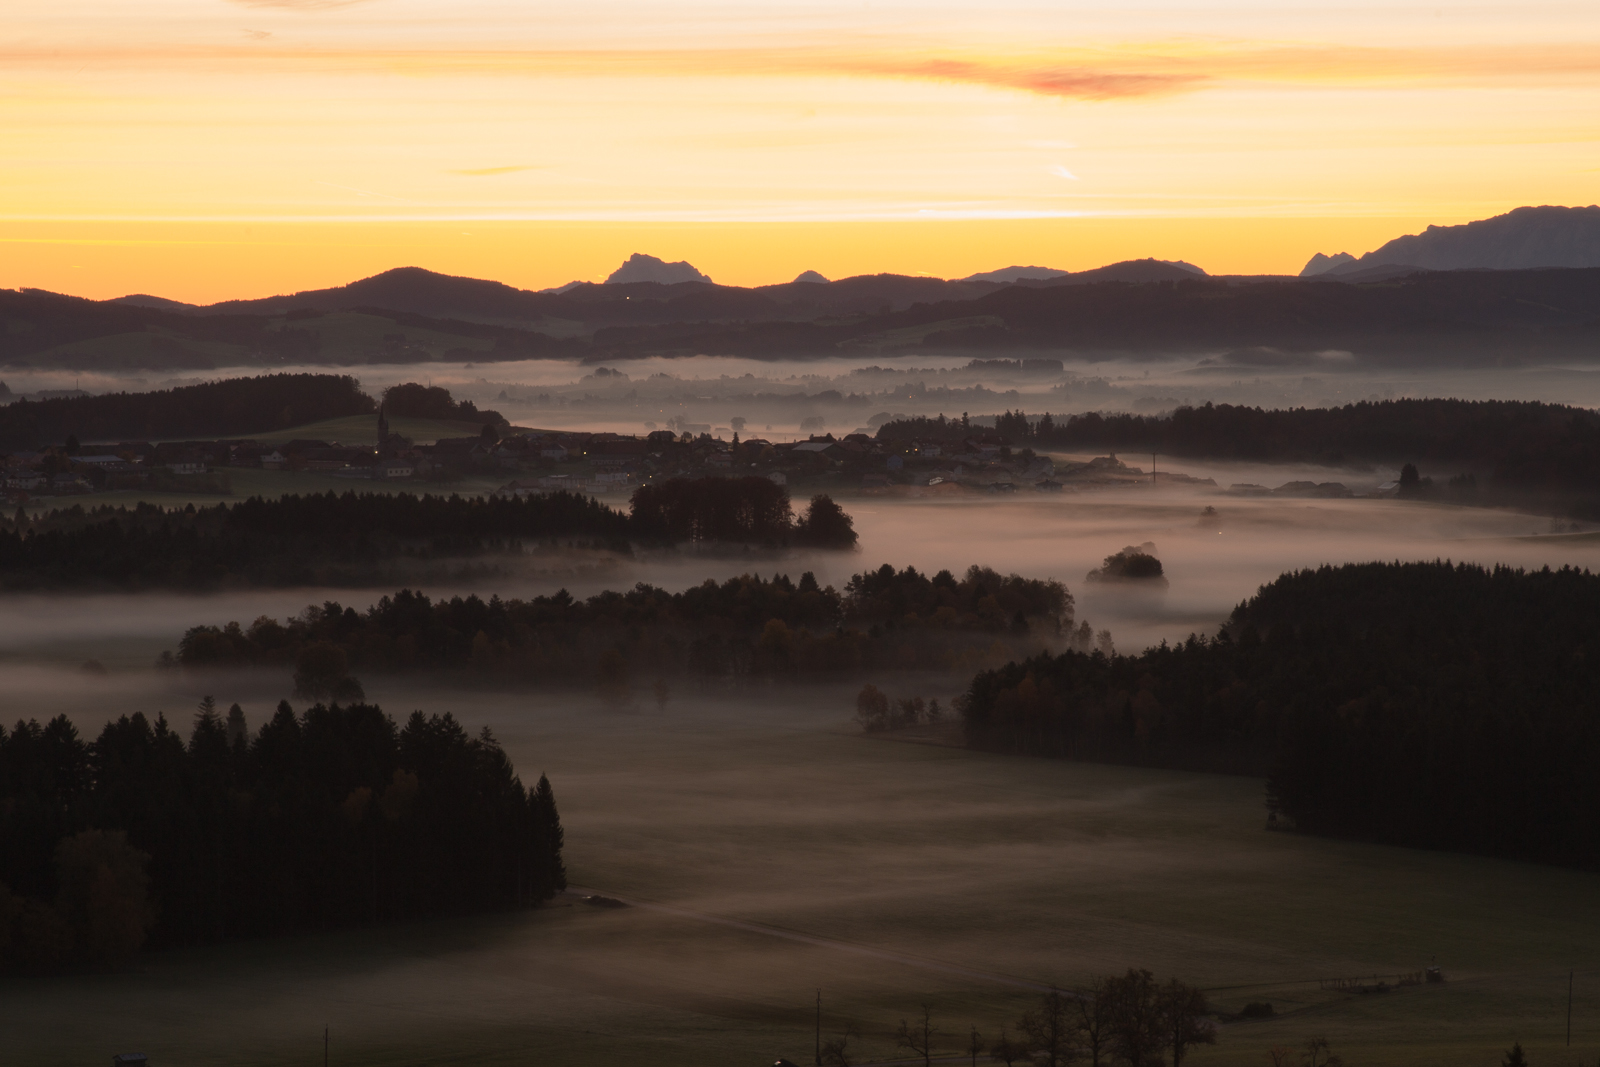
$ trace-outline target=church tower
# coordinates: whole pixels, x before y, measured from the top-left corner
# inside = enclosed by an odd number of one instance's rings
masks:
[[[378,415],[377,438],[378,436],[377,457],[380,462],[387,459],[391,458],[390,432],[383,406],[380,402]]]

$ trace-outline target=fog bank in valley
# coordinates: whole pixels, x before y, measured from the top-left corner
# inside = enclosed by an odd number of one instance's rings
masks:
[[[853,573],[887,564],[933,572],[979,564],[1029,577],[1062,579],[1077,599],[1079,618],[1110,629],[1122,652],[1215,631],[1234,606],[1284,571],[1330,563],[1444,558],[1492,565],[1600,567],[1600,540],[1584,534],[1552,534],[1552,519],[1528,513],[1383,499],[1319,499],[1233,496],[1206,486],[1138,487],[1075,493],[1000,495],[855,496],[842,498],[862,538],[855,553],[644,552],[552,567],[544,560],[496,559],[502,575],[479,582],[425,586],[432,597],[467,593],[525,598],[565,588],[578,597],[646,582],[674,590],[743,573],[815,573],[821,582],[841,587]],[[0,653],[8,663],[51,664],[76,671],[89,658],[117,671],[148,665],[190,626],[293,616],[309,605],[331,600],[363,610],[392,589],[289,589],[193,596],[166,594],[0,598]],[[1343,479],[1353,490],[1368,490],[1392,471],[1362,474],[1304,467],[1268,468],[1159,461],[1160,469],[1212,478],[1223,487],[1242,480],[1266,485]],[[1091,585],[1083,577],[1111,552],[1152,542],[1170,583],[1164,593]]]
[[[980,351],[976,367],[972,357],[856,353],[805,360],[754,360],[730,357],[654,358],[589,365],[567,360],[533,360],[476,364],[436,363],[372,364],[352,367],[288,366],[279,370],[351,373],[372,396],[400,382],[418,381],[448,388],[457,399],[500,412],[517,425],[546,429],[606,430],[634,435],[662,427],[789,440],[822,430],[838,434],[875,428],[885,416],[959,414],[987,417],[1007,409],[1059,415],[1096,411],[1159,413],[1183,404],[1228,403],[1274,408],[1335,406],[1358,401],[1419,397],[1548,401],[1586,406],[1600,405],[1600,369],[1556,365],[1495,369],[1389,368],[1358,363],[1337,352],[1309,355],[1252,352],[1166,359],[1063,360],[1060,367],[1016,364],[1015,355],[990,360]],[[43,390],[140,391],[263,372],[260,367],[236,367],[186,377],[147,372],[131,375],[7,369],[5,382],[14,393],[35,395]]]

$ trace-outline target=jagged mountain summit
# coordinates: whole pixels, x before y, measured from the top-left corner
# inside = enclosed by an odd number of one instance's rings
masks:
[[[1356,257],[1347,252],[1341,252],[1330,256],[1320,253],[1315,254],[1299,273],[1299,277],[1310,277],[1323,274],[1343,265],[1356,262]]]
[[[1415,270],[1503,270],[1600,267],[1600,206],[1568,207],[1550,205],[1519,207],[1503,215],[1453,226],[1430,225],[1423,233],[1399,237],[1358,258],[1339,261],[1342,256],[1313,256],[1301,276],[1349,277],[1360,272],[1364,278],[1377,278],[1369,272],[1381,267],[1391,272],[1402,266]],[[1316,271],[1320,259],[1326,264]]]
[[[606,279],[606,284],[646,283],[675,284],[686,282],[712,283],[711,279],[686,261],[670,263],[646,254],[635,253]]]

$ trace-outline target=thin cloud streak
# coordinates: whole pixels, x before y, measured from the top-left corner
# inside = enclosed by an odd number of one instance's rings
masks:
[[[226,44],[190,48],[0,48],[0,61],[13,66],[56,66],[84,63],[171,68],[175,65],[286,68],[304,73],[507,76],[696,77],[852,77],[906,79],[986,86],[1045,96],[1096,101],[1174,95],[1231,83],[1319,86],[1409,86],[1479,84],[1489,81],[1531,84],[1600,79],[1600,50],[1587,44],[1381,48],[1338,45],[1290,47],[1247,43],[1179,43],[1126,44],[1104,49],[1064,49],[1012,55],[911,54],[886,48],[730,48],[657,50],[413,48],[356,49],[265,44],[247,48]]]

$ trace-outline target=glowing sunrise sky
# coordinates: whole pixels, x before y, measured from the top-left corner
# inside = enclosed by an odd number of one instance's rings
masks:
[[[720,282],[761,285],[813,268],[832,276],[881,271],[957,276],[1019,262],[1079,269],[1139,255],[1189,259],[1213,272],[1295,272],[1313,251],[1360,253],[1421,226],[1489,216],[1525,203],[1588,204],[1600,199],[1600,4],[1269,2],[836,3],[494,2],[490,0],[58,0],[9,6],[0,30],[0,283],[104,297],[139,291],[199,302],[332,285],[406,263],[534,288],[605,275],[632,250],[690,260]]]

